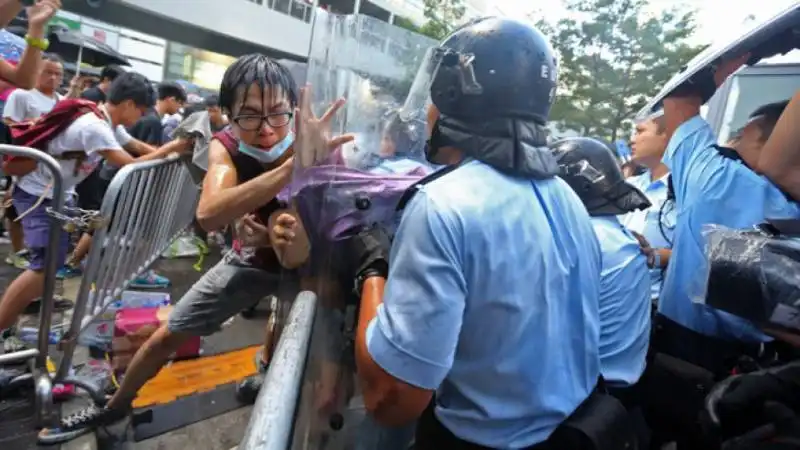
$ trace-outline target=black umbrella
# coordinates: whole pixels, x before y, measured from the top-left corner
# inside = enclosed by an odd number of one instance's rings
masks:
[[[52,27],[48,36],[50,43],[48,51],[57,54],[66,60],[76,61],[76,64],[86,63],[92,66],[99,67],[105,66],[111,64],[130,66],[128,59],[106,44],[92,37],[85,35],[79,31],[71,30],[64,27]]]
[[[52,26],[49,31],[48,38],[50,42],[49,52],[57,54],[66,60],[86,63],[92,66],[99,67],[114,64],[131,66],[126,57],[122,55],[106,44],[92,37],[83,34],[79,31],[60,26]],[[27,32],[27,26],[10,26],[5,28],[9,33],[24,37]]]

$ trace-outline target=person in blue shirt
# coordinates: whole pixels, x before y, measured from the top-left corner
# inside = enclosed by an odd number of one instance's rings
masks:
[[[591,217],[593,227],[600,244],[602,256],[599,305],[600,329],[599,349],[602,375],[610,387],[624,389],[632,386],[638,382],[644,370],[649,341],[651,320],[650,283],[646,257],[640,249],[638,241],[617,219],[617,215],[648,208],[650,203],[642,192],[624,181],[622,172],[610,148],[602,142],[589,138],[568,138],[552,144],[551,149],[562,167],[563,179],[574,189],[585,205]]]
[[[678,213],[672,255],[672,263],[668,267],[659,302],[659,331],[654,338],[654,346],[660,351],[706,369],[716,376],[723,376],[731,370],[731,361],[745,354],[757,359],[762,353],[762,345],[768,338],[750,322],[692,301],[692,294],[703,291],[698,285],[706,263],[703,245],[703,226],[716,225],[737,229],[751,227],[767,219],[800,218],[800,208],[769,180],[756,172],[760,150],[769,137],[782,110],[780,105],[757,111],[727,147],[719,147],[713,129],[700,115],[700,107],[726,79],[747,60],[748,54],[720,65],[704,84],[695,80],[682,86],[664,100],[664,116],[667,132],[671,137],[663,161],[671,170]]]
[[[504,18],[485,18],[465,24],[430,52],[416,79],[427,79],[419,93],[411,91],[407,105],[417,99],[433,101],[427,108],[427,159],[447,166],[416,185],[401,202],[402,218],[389,254],[389,239],[379,228],[364,232],[349,241],[349,260],[361,298],[356,341],[356,361],[367,410],[380,424],[401,425],[418,419],[415,449],[517,448],[585,448],[560,445],[560,425],[582,405],[609,396],[594,395],[600,374],[599,337],[600,248],[588,214],[575,193],[558,175],[560,167],[546,146],[546,124],[556,84],[555,54],[542,34],[530,25]]]
[[[648,258],[651,280],[651,298],[656,305],[660,292],[664,274],[670,258],[677,212],[673,194],[670,188],[669,169],[661,162],[668,142],[668,137],[665,132],[663,116],[642,121],[636,124],[636,130],[631,141],[632,161],[647,169],[644,173],[627,178],[626,182],[643,192],[651,204],[651,208],[630,212],[620,216],[620,222],[629,230],[634,232]]]

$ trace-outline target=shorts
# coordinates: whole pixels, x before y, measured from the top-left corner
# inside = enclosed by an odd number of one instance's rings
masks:
[[[99,169],[95,169],[89,176],[76,186],[76,191],[78,195],[78,207],[85,210],[100,210],[105,194],[108,189],[110,182],[99,177]]]
[[[269,295],[276,295],[280,301],[293,300],[299,290],[297,279],[288,272],[276,273],[244,265],[237,254],[232,251],[226,254],[223,259],[203,275],[176,304],[170,314],[167,325],[170,332],[204,336],[210,335],[220,330],[222,325],[229,319],[240,312],[256,306],[261,299]]]
[[[28,193],[17,187],[12,195],[12,200],[16,209],[24,215],[21,220],[24,236],[25,245],[29,250],[30,260],[29,269],[35,271],[42,271],[45,267],[45,260],[49,247],[49,235],[52,219],[45,210],[52,205],[52,201],[48,199],[43,200],[38,206],[34,207],[40,197]],[[69,243],[69,235],[62,231],[60,235],[57,258],[57,267],[62,267],[66,259]],[[65,203],[70,206],[71,201]]]

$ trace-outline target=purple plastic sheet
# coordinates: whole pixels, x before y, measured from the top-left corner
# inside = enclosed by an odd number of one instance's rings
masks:
[[[394,175],[376,174],[348,168],[341,165],[321,165],[298,170],[292,183],[280,196],[286,200],[292,192],[292,201],[300,215],[312,244],[319,239],[330,242],[346,239],[365,227],[375,224],[381,224],[393,230],[397,218],[396,207],[404,192],[428,173],[422,167],[403,174]]]

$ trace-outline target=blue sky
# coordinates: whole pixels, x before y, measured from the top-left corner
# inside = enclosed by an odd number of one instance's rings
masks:
[[[761,0],[754,2],[743,0],[650,0],[655,9],[675,5],[686,4],[698,9],[698,21],[701,25],[696,38],[698,42],[709,43],[713,42],[716,38],[740,31],[743,27],[743,22],[749,14],[753,14],[757,20],[765,19],[794,3],[798,0]],[[541,2],[535,2],[537,7],[533,8],[529,0],[489,0],[496,9],[504,15],[518,17],[537,9],[549,20],[557,20],[566,14],[561,0],[552,0]]]

